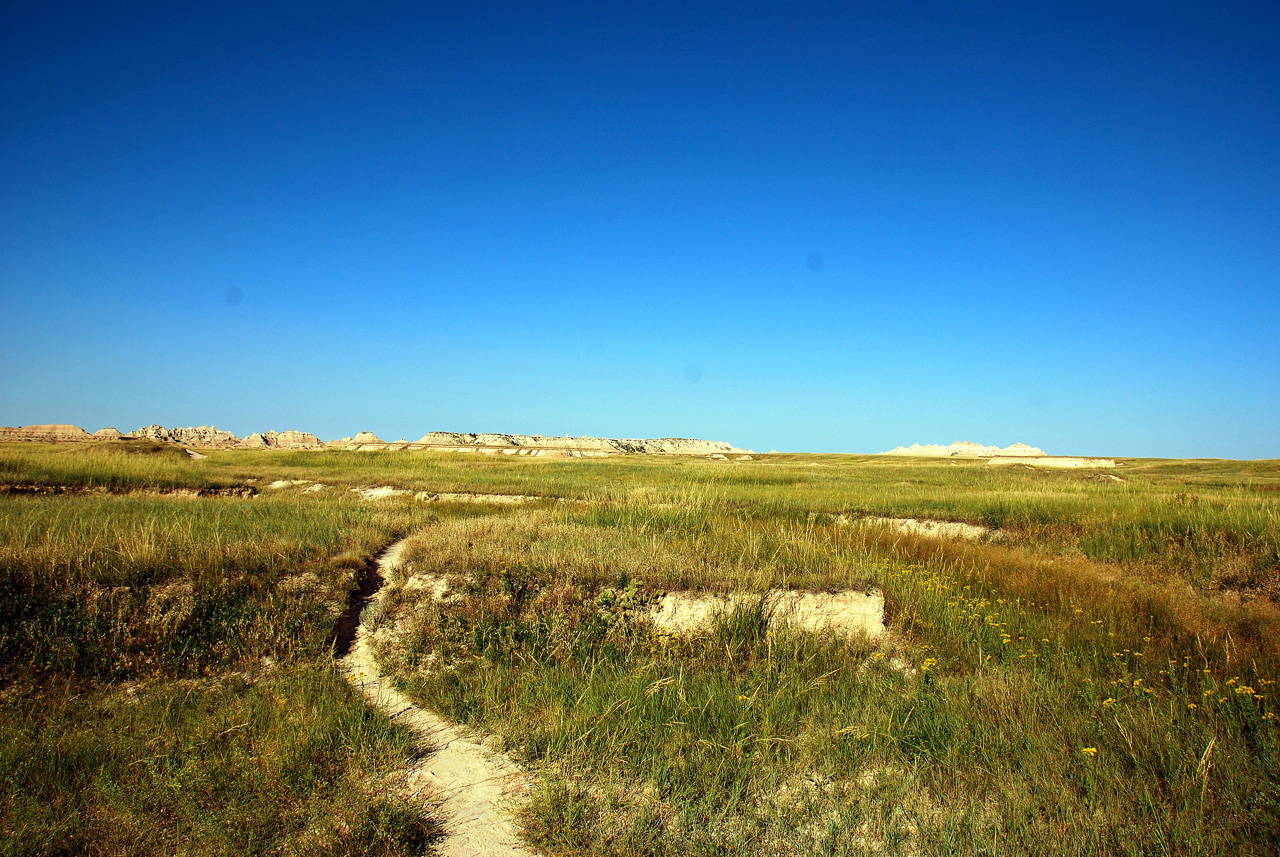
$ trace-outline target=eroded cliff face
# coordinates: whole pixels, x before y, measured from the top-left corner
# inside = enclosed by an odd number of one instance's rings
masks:
[[[184,445],[212,448],[229,448],[240,444],[240,438],[231,432],[220,430],[213,426],[207,426],[176,428],[167,428],[156,423],[128,433],[124,438],[147,439]]]
[[[239,443],[238,447],[249,448],[294,449],[320,449],[326,445],[315,434],[293,430],[281,432],[272,431],[251,434]]]

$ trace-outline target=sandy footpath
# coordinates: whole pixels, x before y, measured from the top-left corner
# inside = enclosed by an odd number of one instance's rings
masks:
[[[529,781],[514,763],[483,745],[463,728],[412,703],[382,675],[373,659],[369,630],[361,624],[349,653],[339,661],[340,667],[354,685],[359,686],[371,702],[417,734],[421,748],[431,751],[414,762],[407,778],[410,798],[436,805],[436,815],[445,829],[445,837],[437,846],[438,853],[447,857],[532,857],[536,852],[520,842],[510,803],[525,792]],[[401,541],[384,552],[377,562],[385,580],[399,563],[405,542]]]

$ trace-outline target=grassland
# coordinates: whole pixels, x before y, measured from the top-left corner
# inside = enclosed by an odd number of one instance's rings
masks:
[[[425,525],[430,516],[410,507],[369,509],[352,499],[177,497],[145,493],[0,497],[0,771],[0,851],[9,854],[244,854],[419,853],[435,835],[435,823],[419,808],[406,805],[380,784],[410,750],[409,739],[372,711],[335,675],[326,645],[336,618],[371,555],[392,538]],[[139,488],[150,459],[137,470],[123,469],[110,484]],[[167,484],[204,480],[168,466]]]
[[[408,750],[405,738],[335,679],[326,643],[367,559],[391,540],[414,533],[406,575],[390,580],[383,663],[422,704],[495,734],[539,779],[523,818],[530,839],[554,854],[1272,853],[1280,831],[1280,746],[1273,684],[1280,676],[1280,463],[1126,461],[1115,475],[847,456],[769,456],[741,464],[658,458],[552,461],[432,453],[222,452],[194,462],[174,448],[125,444],[46,446],[0,446],[0,576],[5,588],[0,627],[5,786],[0,827],[8,853],[417,853],[430,849],[435,822],[388,785]],[[889,634],[878,640],[805,633],[768,621],[774,587],[826,590],[879,587],[885,594]],[[693,588],[756,594],[714,626],[682,637],[657,633],[644,608],[662,592]],[[866,514],[971,522],[999,531],[976,543],[941,541],[842,523]],[[408,496],[367,503],[345,489],[380,484],[416,491],[527,494],[549,499],[522,508],[420,503]],[[461,596],[441,604],[404,584],[409,573],[446,575]],[[310,479],[324,490],[269,489],[283,479]]]

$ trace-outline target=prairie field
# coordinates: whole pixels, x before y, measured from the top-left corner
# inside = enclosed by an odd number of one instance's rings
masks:
[[[407,538],[402,564],[384,580],[378,615],[367,615],[381,666],[415,702],[488,737],[528,772],[534,786],[515,808],[526,841],[553,855],[1273,854],[1280,837],[1280,462],[1124,460],[1112,471],[1053,471],[972,461],[777,454],[730,462],[655,456],[557,460],[431,452],[211,451],[197,461],[175,446],[138,442],[0,445],[0,848],[6,854],[431,854],[443,827],[432,802],[408,798],[397,777],[417,752],[411,734],[361,696],[334,668],[335,641],[384,547]],[[853,591],[884,596],[884,633],[804,629],[781,606],[780,593]],[[654,609],[666,596],[732,596],[706,624],[674,633],[656,624]],[[903,518],[975,525],[973,538],[927,536],[896,524]],[[518,495],[525,502],[485,502],[482,495]]]

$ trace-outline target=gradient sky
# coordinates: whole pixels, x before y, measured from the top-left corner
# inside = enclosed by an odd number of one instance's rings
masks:
[[[872,452],[914,442],[1032,443],[1056,454],[1280,458],[1280,4],[776,3],[482,4],[3,3],[0,7],[0,424],[70,422],[89,428],[211,424],[240,433],[297,427],[330,439],[368,429],[389,440],[439,430],[717,439],[760,450]]]

